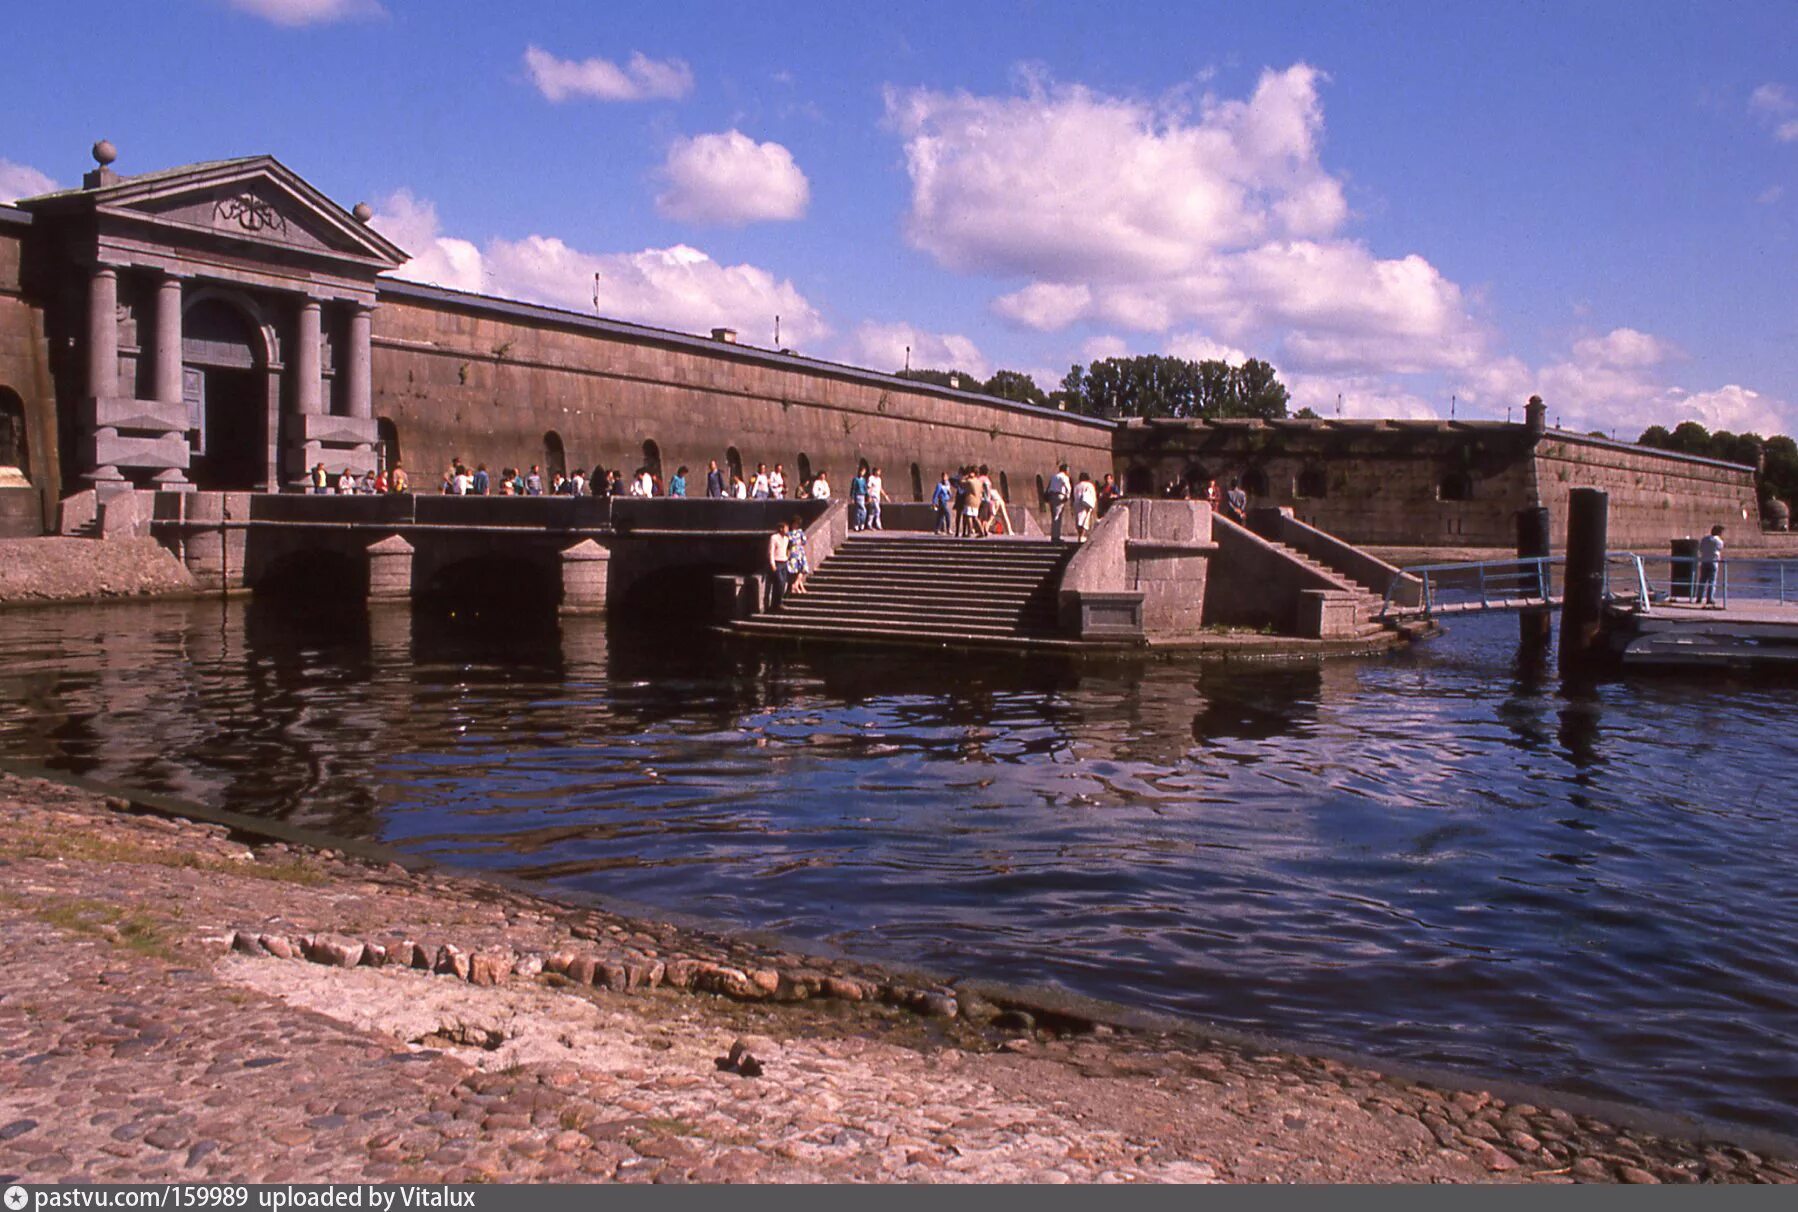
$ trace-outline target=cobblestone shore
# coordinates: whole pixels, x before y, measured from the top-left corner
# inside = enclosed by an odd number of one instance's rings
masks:
[[[1481,1090],[1434,1088],[1333,1060],[1259,1051],[1190,1035],[1143,1033],[875,968],[779,952],[738,940],[551,904],[489,883],[233,837],[224,827],[163,818],[59,784],[0,776],[0,1177],[4,1181],[902,1181],[1791,1182],[1793,1164],[1718,1141],[1681,1140],[1628,1130],[1548,1105],[1512,1104]]]

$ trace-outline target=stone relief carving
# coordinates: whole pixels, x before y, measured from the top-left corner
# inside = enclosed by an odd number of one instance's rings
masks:
[[[234,221],[245,230],[253,232],[267,231],[285,235],[287,228],[286,218],[268,202],[249,193],[218,200],[214,206],[214,217],[227,221]]]

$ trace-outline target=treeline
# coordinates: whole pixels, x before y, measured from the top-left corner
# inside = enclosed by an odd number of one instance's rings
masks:
[[[1002,369],[986,380],[959,370],[911,370],[899,372],[900,377],[1093,416],[1222,418],[1239,417],[1271,419],[1286,417],[1290,395],[1270,364],[1253,358],[1236,367],[1220,360],[1193,361],[1159,354],[1098,360],[1088,365],[1073,365],[1058,389],[1047,393],[1028,374]]]
[[[1754,433],[1734,434],[1728,431],[1709,432],[1701,423],[1688,421],[1680,424],[1670,431],[1661,425],[1650,426],[1637,441],[1643,446],[1753,466],[1759,461],[1761,450],[1765,450],[1765,467],[1758,480],[1760,504],[1764,507],[1776,497],[1790,504],[1798,500],[1798,442],[1786,434],[1764,439]]]

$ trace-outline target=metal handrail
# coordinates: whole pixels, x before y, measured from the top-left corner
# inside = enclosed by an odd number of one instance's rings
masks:
[[[1445,594],[1468,595],[1455,608],[1469,610],[1511,609],[1553,603],[1553,568],[1564,563],[1564,557],[1509,557],[1497,560],[1410,566],[1388,583],[1381,612],[1383,617],[1411,614],[1429,616],[1448,607]],[[1605,560],[1603,593],[1608,601],[1630,604],[1637,612],[1651,613],[1656,605],[1697,600],[1698,562],[1695,557],[1608,552]],[[1733,599],[1798,606],[1798,561],[1772,558],[1738,558],[1719,561],[1713,593],[1719,605],[1727,607]],[[1649,563],[1669,562],[1665,580],[1650,574]],[[1414,606],[1400,599],[1401,590],[1412,586],[1419,603]]]
[[[1554,566],[1564,563],[1563,557],[1511,557],[1498,560],[1417,565],[1406,568],[1387,583],[1381,615],[1415,612],[1429,618],[1439,607],[1438,598],[1442,592],[1473,592],[1480,610],[1513,608],[1551,601]],[[1418,584],[1419,606],[1394,609],[1395,598],[1412,583]],[[1452,583],[1471,578],[1472,587]]]

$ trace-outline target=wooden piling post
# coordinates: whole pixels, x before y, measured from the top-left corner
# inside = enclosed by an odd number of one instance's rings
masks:
[[[1516,515],[1516,552],[1520,560],[1547,559],[1551,550],[1550,513],[1546,506],[1532,506],[1519,510]],[[1542,607],[1519,611],[1519,639],[1522,644],[1546,648],[1552,637],[1552,617],[1550,609],[1546,603]],[[1545,592],[1552,592],[1552,580],[1544,576]]]
[[[1570,491],[1566,551],[1566,567],[1559,662],[1563,674],[1592,662],[1600,651],[1608,519],[1608,494],[1598,489],[1576,488]]]

